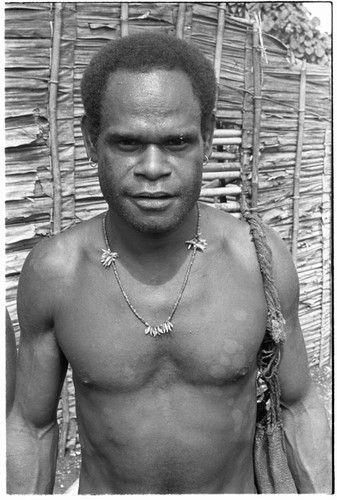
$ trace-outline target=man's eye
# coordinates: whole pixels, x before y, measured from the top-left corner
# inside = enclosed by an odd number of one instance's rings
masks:
[[[140,143],[138,141],[131,139],[122,139],[118,141],[118,145],[120,148],[121,149],[130,151],[138,149],[140,147]]]
[[[168,149],[179,150],[183,149],[186,147],[187,143],[185,139],[181,137],[177,138],[175,138],[170,140],[166,143],[166,147],[170,148]]]

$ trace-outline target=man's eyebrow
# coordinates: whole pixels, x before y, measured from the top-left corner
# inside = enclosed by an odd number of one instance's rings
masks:
[[[130,139],[139,139],[139,134],[135,133],[126,133],[120,132],[122,133],[116,132],[108,132],[108,138],[113,140]]]
[[[128,140],[143,141],[147,134],[143,134],[135,132],[108,132],[107,136],[109,140],[116,141],[124,140]],[[177,140],[191,140],[197,135],[197,131],[187,131],[183,132],[170,133],[166,135],[161,135],[156,142],[161,142],[159,143]]]
[[[194,138],[197,134],[195,131],[187,131],[185,132],[179,132],[172,134],[168,134],[170,135],[166,136],[166,139],[171,140],[183,139],[186,140]]]

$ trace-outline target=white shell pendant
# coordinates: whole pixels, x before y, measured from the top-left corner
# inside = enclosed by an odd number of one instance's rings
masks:
[[[207,246],[207,242],[205,239],[201,239],[198,234],[196,237],[195,237],[191,240],[186,241],[184,242],[188,245],[188,249],[192,249],[197,248],[195,249],[199,250],[203,252],[206,248]]]
[[[153,337],[155,337],[164,333],[168,333],[172,331],[173,329],[173,324],[168,319],[167,321],[157,326],[153,327],[152,328],[149,324],[146,328],[145,331],[146,336],[148,334]]]
[[[110,250],[102,249],[101,263],[105,269],[110,268],[112,264],[119,256],[119,254]]]

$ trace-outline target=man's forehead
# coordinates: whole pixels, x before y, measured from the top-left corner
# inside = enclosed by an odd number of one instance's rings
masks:
[[[154,118],[165,119],[173,116],[177,119],[181,120],[185,119],[199,122],[201,111],[199,102],[194,93],[188,77],[184,72],[175,70],[156,70],[146,73],[122,71],[115,72],[111,75],[102,101],[101,116],[116,123],[118,119],[127,115],[137,120]]]
[[[109,93],[112,98],[114,93],[123,94],[128,93],[130,97],[144,96],[151,95],[156,96],[160,95],[167,96],[174,94],[178,96],[182,93],[191,99],[196,99],[191,82],[188,75],[181,70],[174,69],[170,70],[156,68],[145,72],[137,71],[132,71],[120,69],[110,74],[107,84],[105,98]]]

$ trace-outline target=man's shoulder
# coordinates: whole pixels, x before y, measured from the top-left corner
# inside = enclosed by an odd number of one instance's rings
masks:
[[[290,302],[298,301],[299,289],[299,282],[296,268],[292,256],[285,243],[277,232],[269,226],[266,226],[265,233],[266,231],[266,238],[272,253],[272,264],[275,281],[276,286],[280,295],[281,302],[287,303]]]
[[[219,243],[226,249],[236,253],[241,260],[243,264],[251,265],[253,260],[257,261],[257,250],[253,239],[252,228],[247,219],[241,218],[237,218],[225,212],[211,207],[207,207],[205,213],[207,220],[207,230],[212,232],[217,238]],[[281,293],[288,294],[290,291],[292,296],[296,295],[298,287],[298,279],[296,269],[293,262],[292,257],[285,243],[276,230],[261,221],[262,230],[261,235],[265,234],[265,241],[268,245],[272,254],[272,266],[276,281]]]
[[[26,260],[23,271],[30,274],[31,273],[44,279],[50,279],[66,277],[69,279],[77,270],[85,258],[86,251],[90,251],[90,241],[94,241],[94,237],[90,238],[98,224],[97,216],[96,218],[81,222],[69,228],[58,234],[42,240],[31,251]]]
[[[247,250],[252,240],[250,232],[250,226],[246,221],[220,209],[205,205],[205,216],[207,229],[212,232],[220,244],[225,245],[226,248],[230,247],[233,248],[244,246]]]
[[[266,244],[269,248],[271,252],[271,257],[272,275],[276,288],[278,292],[283,309],[285,312],[289,309],[293,308],[293,305],[298,302],[299,292],[299,282],[296,268],[294,264],[292,256],[286,244],[281,237],[277,230],[266,224],[260,219],[260,227],[257,231],[262,245]],[[257,256],[262,250],[262,248],[258,249],[255,241],[255,252]],[[252,231],[249,224],[250,239],[253,240]]]

